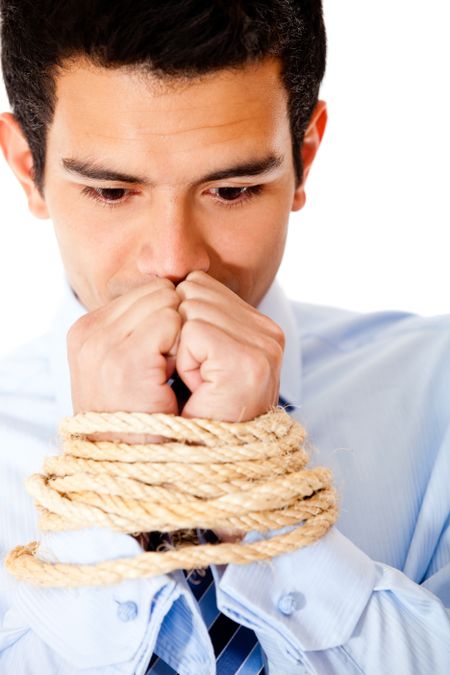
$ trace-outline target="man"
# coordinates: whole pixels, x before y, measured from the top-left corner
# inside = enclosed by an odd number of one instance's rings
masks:
[[[289,215],[305,204],[305,182],[326,127],[327,111],[317,96],[325,65],[325,38],[320,1],[214,2],[75,2],[2,0],[2,64],[13,112],[0,116],[0,141],[4,155],[22,185],[34,216],[52,219],[67,275],[67,299],[49,333],[4,361],[1,371],[1,556],[16,545],[40,538],[42,558],[63,562],[95,562],[139,553],[137,539],[104,529],[40,534],[23,482],[49,452],[61,417],[85,411],[160,412],[230,421],[255,419],[281,399],[308,431],[321,464],[331,467],[342,499],[339,525],[313,546],[274,558],[269,565],[213,567],[219,618],[207,624],[203,597],[197,599],[182,572],[95,589],[45,589],[17,582],[3,571],[0,599],[0,673],[184,673],[297,673],[446,673],[450,667],[450,623],[443,604],[450,601],[448,362],[450,351],[449,317],[426,319],[409,314],[389,312],[366,315],[286,301],[274,280],[283,252]],[[173,377],[188,388],[187,401],[182,403],[171,386]],[[240,540],[240,532],[216,531],[221,540]],[[127,435],[99,434],[95,437],[129,440]],[[238,644],[237,635],[246,635],[247,645]]]

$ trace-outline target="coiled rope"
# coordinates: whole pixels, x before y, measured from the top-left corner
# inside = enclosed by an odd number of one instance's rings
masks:
[[[159,575],[178,569],[195,569],[214,564],[243,564],[276,556],[310,544],[322,537],[337,519],[336,493],[331,485],[331,472],[324,468],[305,469],[309,459],[304,447],[306,431],[281,408],[276,408],[250,422],[231,423],[202,419],[188,419],[171,415],[135,413],[85,413],[63,419],[59,428],[64,454],[45,458],[42,474],[34,474],[26,480],[27,491],[34,497],[41,530],[58,531],[98,526],[136,535],[140,532],[171,532],[193,528],[225,529],[264,532],[301,524],[294,529],[252,542],[183,545],[164,551],[147,551],[135,556],[110,560],[95,564],[70,564],[44,561],[38,557],[39,541],[14,548],[5,559],[5,568],[19,579],[39,586],[60,587],[99,586],[118,583],[126,579]],[[163,437],[163,442],[146,444],[88,440],[88,435],[99,432],[144,433]]]

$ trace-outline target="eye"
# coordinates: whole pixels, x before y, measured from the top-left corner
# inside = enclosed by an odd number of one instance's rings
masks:
[[[213,192],[218,197],[217,201],[225,206],[231,207],[235,205],[241,205],[262,192],[263,186],[261,185],[255,185],[257,186],[234,187],[225,187],[213,188]]]
[[[120,204],[125,201],[130,191],[123,188],[94,188],[86,186],[82,189],[82,194],[91,198],[103,205],[113,207]]]
[[[137,193],[132,190],[128,190],[125,188],[94,188],[86,185],[81,191],[81,194],[94,200],[101,206],[108,207],[112,209],[127,203],[130,197]]]
[[[226,187],[224,188],[217,188],[217,193],[220,197],[226,201],[234,201],[239,198],[243,196],[247,192],[247,188],[239,187]]]
[[[106,201],[119,201],[122,199],[126,192],[124,189],[108,188],[100,188],[95,190],[97,191],[100,197]]]

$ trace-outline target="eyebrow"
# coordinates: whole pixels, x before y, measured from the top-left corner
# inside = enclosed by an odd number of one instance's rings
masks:
[[[67,172],[90,179],[102,181],[119,182],[134,184],[152,185],[149,177],[128,174],[116,171],[100,164],[96,162],[79,160],[75,158],[64,158],[60,161],[63,167]],[[215,171],[204,176],[196,182],[199,184],[210,181],[221,180],[234,177],[259,176],[270,172],[281,166],[284,160],[283,156],[272,153],[261,159],[254,159],[221,169]]]

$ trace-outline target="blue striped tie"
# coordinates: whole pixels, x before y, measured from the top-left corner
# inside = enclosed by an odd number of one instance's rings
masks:
[[[214,580],[210,568],[207,569],[185,573],[190,587],[198,603],[201,614],[209,633],[216,659],[217,675],[258,675],[264,672],[262,651],[255,634],[252,630],[235,622],[220,612],[217,607]],[[146,675],[173,675],[177,673],[157,655],[153,654]]]

